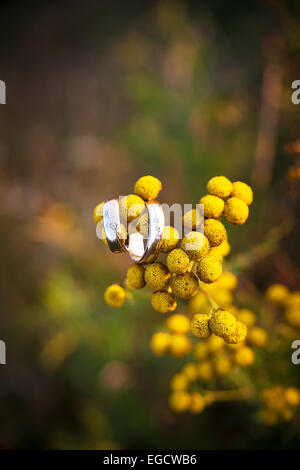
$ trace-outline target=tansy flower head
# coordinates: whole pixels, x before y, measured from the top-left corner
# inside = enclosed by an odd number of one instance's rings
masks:
[[[261,328],[256,326],[249,329],[247,340],[252,346],[259,348],[265,347],[268,342],[268,336],[264,329]]]
[[[207,343],[207,345],[209,353],[214,354],[218,353],[219,352],[224,348],[225,344],[224,340],[220,337],[216,336],[217,335],[212,334],[209,339]]]
[[[93,216],[95,224],[96,224],[103,219],[103,209],[104,201],[100,203],[95,207],[95,208],[93,212]]]
[[[245,324],[238,320],[236,322],[236,327],[235,331],[224,338],[227,343],[232,344],[238,344],[244,341],[247,335],[247,328]]]
[[[226,230],[224,226],[220,221],[215,219],[210,218],[205,220],[204,225],[204,234],[207,238],[211,247],[218,246],[227,238],[227,235]]]
[[[238,365],[242,367],[248,367],[252,365],[254,361],[255,357],[253,352],[250,348],[246,346],[241,346],[243,347],[238,348],[235,353],[235,360]]]
[[[224,377],[228,375],[232,370],[232,366],[233,368],[232,362],[230,358],[226,356],[221,356],[217,358],[214,365],[215,365],[215,370],[217,375],[221,377]]]
[[[189,258],[186,252],[179,248],[173,250],[168,254],[166,262],[167,262],[168,269],[173,273],[180,274],[184,273],[188,270],[190,262]]]
[[[220,262],[215,258],[212,256],[208,255],[204,257],[199,261],[197,269],[197,273],[202,282],[209,283],[210,283],[214,282],[218,280],[222,273],[222,266]]]
[[[235,334],[236,328],[236,323],[237,323],[235,318],[232,314],[225,310],[221,309],[213,312],[209,322],[209,326],[212,332],[216,335],[222,337],[226,342],[230,336]]]
[[[289,405],[293,407],[298,406],[300,403],[300,392],[297,388],[293,387],[288,387],[284,392],[284,397],[286,401],[288,404]]]
[[[236,288],[237,284],[237,277],[232,273],[228,271],[224,272],[223,272],[219,279],[214,285],[215,286],[219,288],[221,287],[226,289],[232,291]],[[212,254],[211,251],[210,254]]]
[[[210,250],[210,254],[215,257],[219,260],[222,261],[224,257],[228,255],[230,252],[231,248],[228,242],[228,240],[224,240],[221,245],[220,245],[216,247],[212,247]]]
[[[141,214],[144,209],[145,205],[145,202],[138,196],[134,194],[130,194],[130,195],[122,197],[120,200],[120,212],[121,218],[130,222]]]
[[[180,238],[178,232],[174,227],[170,226],[165,226],[163,230],[162,237],[159,248],[161,252],[166,253],[167,253],[174,249],[178,244]]]
[[[127,272],[127,276],[128,286],[133,289],[140,289],[144,287],[145,285],[145,281],[144,274],[145,276],[145,271],[144,266],[136,264],[132,264],[134,265],[130,266]]]
[[[194,230],[201,225],[202,219],[199,212],[195,209],[192,209],[185,213],[182,219],[182,223],[185,230],[186,231],[190,231]]]
[[[150,346],[154,354],[161,356],[166,353],[170,344],[171,336],[167,333],[162,332],[158,332],[152,335]]]
[[[186,389],[188,385],[188,381],[187,376],[181,373],[178,373],[173,376],[171,380],[170,385],[171,390],[176,391],[182,391]]]
[[[287,299],[287,302],[286,302],[288,306],[293,307],[300,309],[300,291],[295,291],[291,293],[290,294]]]
[[[134,192],[143,199],[146,200],[150,200],[155,199],[158,195],[162,188],[162,184],[159,179],[156,178],[152,176],[148,175],[149,176],[144,176],[142,177],[135,183]]]
[[[250,186],[243,182],[238,181],[233,183],[233,187],[232,196],[240,199],[245,202],[248,206],[252,204],[253,198],[253,192]]]
[[[170,293],[166,291],[157,291],[159,292],[154,292],[151,297],[151,303],[153,308],[157,311],[163,313],[171,312],[175,310],[177,305],[176,301],[171,293]]]
[[[191,382],[196,380],[198,375],[197,368],[197,364],[191,363],[187,363],[182,369],[182,374],[185,375],[188,380],[191,381]]]
[[[196,360],[200,361],[207,358],[209,352],[208,349],[207,343],[206,341],[202,341],[195,345],[194,350],[194,355]]]
[[[190,351],[192,346],[190,341],[188,337],[184,335],[179,334],[175,334],[171,336],[170,349],[171,354],[176,357],[182,357],[187,355]]]
[[[145,279],[147,286],[154,290],[161,290],[165,288],[169,282],[170,278],[170,273],[166,266],[159,262],[155,262],[146,266],[145,273]]]
[[[185,235],[181,243],[181,247],[188,255],[192,260],[199,260],[208,253],[209,249],[209,243],[206,237],[200,232],[192,231]]]
[[[193,274],[188,272],[183,274],[177,275],[172,278],[171,284],[171,288],[174,295],[180,298],[185,299],[191,298],[192,296],[196,294],[199,289],[198,278]]]
[[[201,338],[208,338],[211,334],[211,332],[209,326],[209,316],[205,314],[197,314],[192,317],[191,322],[191,331],[194,336]]]
[[[226,202],[224,208],[224,216],[227,221],[235,225],[241,225],[245,223],[247,219],[249,214],[249,210],[247,204],[243,201],[242,200],[237,198],[238,197],[230,197]]]
[[[104,299],[107,304],[113,307],[121,307],[124,303],[126,299],[126,293],[125,289],[121,286],[117,284],[112,284],[106,288],[104,295]]]
[[[223,198],[227,197],[231,194],[233,187],[232,183],[225,177],[223,176],[218,176],[211,178],[207,184],[207,190],[209,194]]]
[[[200,311],[204,313],[209,313],[209,312],[211,308],[209,303],[206,297],[203,292],[199,290],[196,295],[191,298],[188,303],[189,311],[194,314],[198,313]]]
[[[200,199],[199,204],[203,204],[204,206],[204,216],[207,218],[217,218],[221,217],[224,209],[224,201],[218,197],[209,194],[204,196]]]
[[[190,329],[190,323],[189,319],[185,316],[181,314],[173,314],[167,319],[166,324],[167,328],[173,333],[184,334],[188,333]]]
[[[273,303],[281,305],[285,303],[289,295],[289,291],[287,287],[281,284],[274,284],[270,286],[269,286],[267,290],[266,291],[266,299]]]
[[[169,403],[170,407],[174,412],[178,413],[182,413],[186,411],[189,407],[191,402],[191,398],[190,394],[185,391],[179,391],[172,393],[169,398]]]
[[[195,392],[190,395],[190,400],[189,411],[194,414],[200,414],[203,410],[205,407],[205,402],[204,398],[200,393],[196,392]]]
[[[300,308],[296,306],[291,306],[286,310],[285,315],[286,320],[288,323],[290,325],[297,328],[300,328]]]
[[[248,328],[253,327],[256,321],[256,315],[251,311],[247,309],[240,309],[238,312],[238,316],[239,320],[243,322]]]
[[[214,378],[215,374],[213,366],[211,362],[212,361],[207,360],[203,362],[201,362],[198,366],[198,378],[202,381],[207,382],[211,382]]]

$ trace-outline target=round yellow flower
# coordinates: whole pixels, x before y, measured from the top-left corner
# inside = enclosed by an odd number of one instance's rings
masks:
[[[253,346],[259,348],[265,347],[268,341],[268,336],[266,332],[262,328],[258,327],[254,327],[250,328],[248,333],[247,340]]]
[[[211,332],[209,328],[209,316],[205,314],[197,314],[192,317],[191,322],[191,331],[194,336],[201,338],[208,338],[211,334]]]
[[[190,323],[189,318],[181,314],[173,314],[167,319],[166,324],[167,327],[171,332],[181,334],[185,334],[189,332],[190,328]]]
[[[243,347],[238,348],[235,353],[235,360],[238,365],[242,367],[248,367],[252,365],[254,361],[255,357],[253,352],[250,348],[246,346],[241,346]]]
[[[117,284],[112,284],[106,288],[104,295],[104,299],[107,304],[113,307],[121,307],[124,303],[126,299],[126,293],[125,289],[121,286]]]
[[[171,336],[170,351],[173,356],[178,357],[182,357],[188,355],[191,350],[191,343],[188,337],[184,335],[179,334],[175,334]]]
[[[196,314],[200,311],[208,314],[210,311],[211,307],[206,297],[203,292],[199,290],[196,295],[191,298],[188,302],[188,306],[189,310],[192,314]]]
[[[168,255],[166,260],[169,271],[173,273],[180,274],[184,273],[188,270],[190,262],[189,258],[185,251],[179,248],[172,250]]]
[[[232,314],[225,310],[219,309],[213,313],[210,319],[209,324],[211,331],[217,336],[221,336],[226,342],[230,336],[235,334],[236,330],[236,326],[237,322],[235,318]]]
[[[138,196],[134,194],[130,194],[130,195],[122,197],[119,204],[120,210],[120,217],[130,222],[141,214],[145,207],[145,202]]]
[[[207,238],[211,247],[218,246],[227,238],[227,235],[226,230],[223,224],[218,220],[210,218],[209,218],[205,220],[204,225],[204,234]]]
[[[292,326],[298,328],[300,328],[300,308],[296,306],[297,307],[293,307],[293,306],[288,308],[285,314],[286,321]]]
[[[233,187],[232,196],[240,199],[245,202],[248,206],[252,204],[253,198],[253,192],[250,186],[243,182],[238,181],[233,183]]]
[[[149,176],[144,176],[142,177],[135,183],[134,192],[143,199],[146,200],[150,200],[155,199],[158,195],[162,188],[162,184],[159,179],[156,178],[152,176],[148,175]]]
[[[230,252],[231,248],[229,242],[228,244],[228,240],[224,240],[220,246],[214,247],[211,248],[209,254],[213,256],[219,260],[220,261],[222,261],[224,257],[228,255]]]
[[[180,298],[185,299],[191,298],[192,296],[196,294],[199,289],[198,279],[194,274],[187,272],[189,273],[180,274],[173,277],[171,281],[171,288],[174,295]]]
[[[242,200],[237,198],[238,197],[230,197],[226,202],[224,208],[224,216],[226,220],[232,224],[237,225],[241,225],[245,223],[247,219],[249,214],[249,210],[247,204],[243,201]]]
[[[140,289],[144,287],[146,283],[145,282],[145,277],[144,279],[145,274],[145,270],[143,266],[137,264],[133,264],[128,268],[127,275],[128,286],[133,289]]]
[[[215,374],[214,369],[212,364],[209,360],[205,360],[207,361],[201,362],[198,366],[198,378],[202,381],[207,382],[211,382],[214,378]]]
[[[300,392],[297,388],[293,387],[289,387],[284,391],[284,395],[285,399],[288,404],[289,405],[294,407],[299,405],[300,403]]]
[[[196,360],[200,360],[199,361],[207,358],[209,352],[208,348],[207,343],[206,341],[202,341],[195,345],[194,350],[194,355]]]
[[[169,348],[171,336],[167,333],[162,332],[158,332],[152,335],[150,346],[154,354],[161,356],[165,354]]]
[[[207,218],[217,218],[221,217],[224,209],[224,201],[218,197],[209,194],[204,196],[200,199],[199,204],[203,204],[204,206],[204,216]]]
[[[151,297],[151,303],[153,308],[157,311],[163,313],[171,312],[175,310],[177,306],[176,300],[174,298],[172,294],[166,291],[157,291],[159,292],[154,292]]]
[[[198,374],[197,369],[197,365],[193,363],[187,363],[182,369],[182,374],[186,376],[189,381],[195,381],[197,378]]]
[[[219,352],[224,348],[225,344],[223,338],[217,336],[213,334],[212,334],[207,343],[207,346],[210,353],[214,354]]]
[[[244,341],[247,335],[247,328],[245,324],[238,320],[236,322],[236,328],[234,332],[228,335],[225,339],[227,343],[232,344],[236,344],[240,343]]]
[[[93,216],[95,224],[96,224],[103,219],[103,206],[105,201],[99,203],[95,208],[93,212]]]
[[[162,237],[159,248],[160,252],[167,253],[174,249],[178,244],[180,238],[178,232],[174,227],[170,226],[165,226],[163,230]]]
[[[145,273],[145,279],[147,286],[154,290],[161,290],[165,288],[169,282],[170,278],[170,273],[166,266],[159,262],[155,262],[146,266]]]
[[[223,176],[218,176],[211,178],[207,184],[207,190],[209,194],[223,198],[227,197],[231,194],[233,187],[232,183],[225,177]]]
[[[173,376],[171,380],[170,385],[171,390],[176,391],[182,391],[186,389],[188,385],[188,381],[187,377],[183,374],[182,373],[178,373]]]
[[[209,283],[210,283],[214,282],[218,280],[222,273],[222,266],[220,262],[215,258],[212,256],[208,255],[204,257],[199,261],[197,269],[197,273],[202,282]]]
[[[247,309],[240,309],[238,312],[238,316],[239,320],[243,322],[248,328],[253,327],[256,322],[256,315],[251,311]]]
[[[203,410],[205,407],[205,401],[203,397],[200,393],[195,392],[190,395],[191,400],[189,408],[189,411],[194,414],[200,414]]]
[[[214,285],[216,287],[220,288],[224,288],[230,291],[232,291],[236,288],[237,284],[237,277],[232,273],[228,271],[224,272],[222,272],[222,275]],[[212,254],[211,251],[210,254]]]
[[[232,362],[230,358],[226,356],[221,356],[217,358],[215,362],[215,370],[217,375],[221,377],[225,377],[225,376],[229,375],[232,370]]]
[[[178,413],[182,413],[186,411],[189,407],[191,402],[191,398],[190,394],[184,391],[179,391],[171,394],[169,398],[169,403],[170,407],[174,412]]]
[[[287,287],[281,284],[274,284],[270,286],[269,286],[267,290],[266,291],[266,297],[270,302],[281,305],[285,304],[287,300],[290,293]]]
[[[300,291],[295,291],[291,293],[290,294],[287,299],[287,305],[291,307],[294,307],[300,309]]]
[[[192,231],[185,235],[181,243],[181,247],[188,255],[192,260],[199,260],[208,253],[210,247],[207,238],[200,232]]]
[[[194,230],[201,225],[202,220],[200,214],[197,210],[198,209],[192,209],[185,213],[182,219],[182,222],[185,232]]]

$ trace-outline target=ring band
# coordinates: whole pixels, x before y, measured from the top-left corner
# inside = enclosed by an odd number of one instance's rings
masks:
[[[103,211],[103,221],[104,229],[108,245],[112,252],[117,253],[128,251],[129,254],[132,260],[137,263],[144,263],[152,261],[155,261],[158,255],[158,249],[161,239],[164,226],[164,214],[160,205],[156,202],[149,202],[145,203],[148,212],[149,228],[147,241],[145,247],[143,235],[138,232],[131,233],[126,240],[122,238],[119,205],[119,201],[115,199],[104,202]]]

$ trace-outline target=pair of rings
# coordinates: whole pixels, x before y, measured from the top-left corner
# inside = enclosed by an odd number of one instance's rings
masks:
[[[118,198],[104,202],[103,209],[103,225],[108,245],[111,251],[115,253],[128,252],[132,260],[137,263],[143,263],[155,261],[158,255],[159,249],[159,245],[161,240],[165,222],[163,210],[157,202],[146,202],[145,204],[148,215],[148,236],[146,241],[141,233],[136,231],[127,235],[125,239],[122,232],[119,202]]]

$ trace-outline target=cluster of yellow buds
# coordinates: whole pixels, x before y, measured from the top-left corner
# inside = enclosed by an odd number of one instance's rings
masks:
[[[270,426],[274,426],[280,421],[290,421],[294,416],[296,409],[300,404],[300,390],[294,387],[285,388],[281,386],[275,386],[261,391],[260,398],[262,409],[260,412],[260,419],[266,424]]]
[[[177,313],[168,317],[166,323],[167,331],[161,331],[153,334],[150,345],[152,350],[156,355],[161,356],[168,352],[175,357],[182,357],[188,355],[192,348],[192,344],[187,334],[190,330],[190,322],[188,316]]]
[[[266,297],[268,301],[279,309],[285,323],[289,325],[289,326],[298,330],[300,329],[300,291],[295,291],[291,292],[285,285],[279,284],[273,284],[267,289],[266,293]]]

